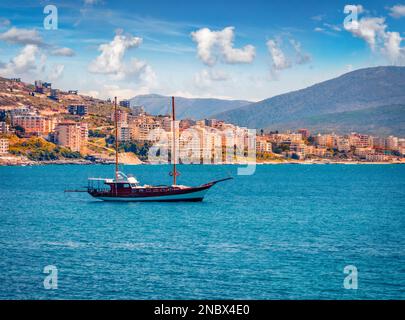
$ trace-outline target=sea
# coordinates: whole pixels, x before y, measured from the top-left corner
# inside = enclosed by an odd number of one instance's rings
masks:
[[[87,177],[113,177],[113,165],[58,165],[15,167],[0,167],[0,299],[293,299],[405,299],[405,165],[289,165],[258,165],[252,175],[238,175],[238,165],[181,165],[178,184],[197,185],[231,175],[235,178],[211,188],[203,203],[110,203],[93,199],[86,193],[64,193],[68,189],[80,189],[87,185]],[[122,171],[133,174],[144,184],[167,184],[171,183],[170,167],[165,165],[121,166]]]

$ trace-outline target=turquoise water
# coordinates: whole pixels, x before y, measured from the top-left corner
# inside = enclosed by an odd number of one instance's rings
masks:
[[[64,190],[84,186],[88,176],[111,176],[113,168],[108,166],[66,166],[0,167],[0,299],[11,299],[269,299],[405,299],[405,166],[385,165],[288,165],[258,166],[255,175],[240,177],[216,186],[210,191],[203,203],[105,203],[94,200],[84,193],[64,194]],[[236,166],[180,166],[180,183],[197,184],[236,173]],[[168,166],[126,166],[124,171],[135,174],[144,183],[169,183]],[[358,270],[358,290],[348,290],[343,287],[345,265],[355,265]],[[58,289],[45,291],[43,268],[54,264],[58,269]]]

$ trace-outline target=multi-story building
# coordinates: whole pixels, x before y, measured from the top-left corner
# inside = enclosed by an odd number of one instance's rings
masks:
[[[319,146],[324,147],[333,148],[335,144],[335,142],[336,136],[333,134],[324,134],[326,135],[317,134],[319,135],[315,136],[315,144]]]
[[[129,127],[128,124],[124,123],[121,123],[118,127],[118,141],[123,142],[127,142],[131,140],[131,132]]]
[[[371,148],[356,148],[354,152],[355,155],[361,158],[365,159],[367,155],[374,154],[375,154],[375,150]]]
[[[214,119],[206,119],[205,121],[205,125],[209,127],[215,128],[218,124],[218,120]]]
[[[88,128],[87,123],[65,122],[61,122],[63,123],[59,123],[55,130],[56,136],[56,140],[59,145],[70,148],[73,151],[79,152],[82,146],[86,145],[88,134]]]
[[[398,138],[394,136],[390,136],[385,139],[385,143],[386,149],[391,150],[398,150]]]
[[[310,131],[308,129],[302,128],[303,129],[299,129],[298,132],[300,135],[301,133],[302,139],[306,139],[310,137]]]
[[[290,150],[293,154],[294,153],[299,156],[300,159],[306,158],[305,157],[307,153],[307,145],[303,143],[299,142],[292,142],[290,146]]]
[[[59,98],[59,94],[58,89],[52,89],[51,88],[50,93],[49,99],[50,98],[54,100],[58,100]]]
[[[151,123],[148,123],[130,124],[130,132],[131,138],[132,140],[143,141],[149,141],[150,139],[150,132],[153,130],[160,128],[160,124],[155,122]]]
[[[371,136],[357,133],[352,133],[349,135],[350,145],[356,148],[367,148],[372,147],[373,140]]]
[[[161,128],[166,131],[171,131],[172,129],[172,119],[168,116],[159,116],[157,119],[157,120],[159,123]]]
[[[41,80],[36,80],[35,83],[35,92],[39,93],[43,93],[44,92],[43,88],[43,84]]]
[[[267,140],[268,138],[265,136],[257,136],[256,139],[256,152],[264,153],[265,152],[272,152],[272,143]]]
[[[119,105],[122,107],[130,108],[130,100],[123,100],[119,102]]]
[[[67,109],[70,114],[75,115],[84,116],[88,114],[88,107],[85,105],[69,105]]]
[[[9,149],[9,140],[7,139],[2,138],[1,140],[0,138],[0,154],[3,154],[8,153]]]
[[[336,138],[336,144],[335,146],[338,151],[343,152],[347,152],[351,150],[350,143],[350,142],[349,138],[340,136]]]
[[[56,118],[51,118],[45,117],[38,115],[18,115],[12,117],[12,122],[13,126],[19,126],[24,128],[26,134],[30,135],[31,134],[41,135],[44,134],[48,134],[54,130],[56,123]]]
[[[372,144],[375,149],[385,149],[386,147],[385,143],[386,139],[381,137],[372,137]]]
[[[128,112],[121,110],[117,110],[117,119],[115,119],[115,112],[114,110],[111,114],[111,121],[115,122],[116,120],[118,124],[124,124],[128,123]]]
[[[5,121],[1,121],[0,124],[0,134],[5,134],[9,132],[9,126]]]
[[[388,158],[385,154],[379,153],[368,153],[365,155],[365,159],[368,161],[373,162],[383,162],[387,160]]]
[[[22,107],[15,108],[9,111],[10,116],[12,124],[13,124],[13,119],[15,116],[26,115],[32,115],[36,114],[33,109],[29,107],[24,106]]]
[[[179,124],[180,129],[183,130],[184,130],[196,125],[196,121],[195,121],[191,119],[182,119]],[[201,122],[200,123],[201,125]]]

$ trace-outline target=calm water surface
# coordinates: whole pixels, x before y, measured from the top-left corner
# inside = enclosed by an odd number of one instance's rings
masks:
[[[112,176],[113,167],[107,166],[68,166],[0,167],[0,299],[244,299],[405,299],[405,166],[385,165],[288,165],[258,166],[254,176],[239,177],[211,188],[204,203],[102,203],[85,194],[64,194],[64,190],[84,186],[88,176]],[[236,166],[180,166],[180,184],[198,184],[236,173]],[[126,166],[124,171],[135,174],[141,182],[153,184],[169,183],[168,166]],[[343,289],[343,267],[354,264],[358,269],[358,290]],[[45,290],[43,268],[54,264],[58,269],[58,290]]]

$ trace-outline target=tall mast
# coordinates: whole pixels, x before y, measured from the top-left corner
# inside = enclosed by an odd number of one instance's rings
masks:
[[[114,119],[115,125],[115,178],[117,182],[118,180],[118,174],[119,170],[118,159],[118,118],[117,101],[117,97],[115,97],[114,100],[114,111],[115,115]]]
[[[173,95],[172,97],[172,131],[173,137],[172,141],[173,141],[172,155],[171,159],[173,164],[173,185],[176,185],[177,172],[176,169],[176,141],[175,122],[175,99]]]

